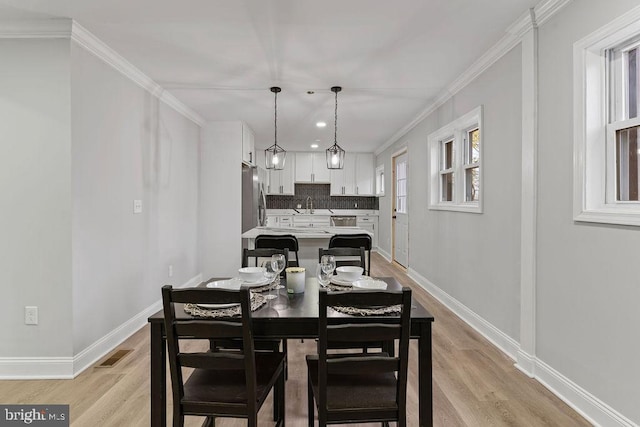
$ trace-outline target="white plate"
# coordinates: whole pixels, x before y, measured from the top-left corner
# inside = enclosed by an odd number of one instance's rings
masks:
[[[263,286],[269,284],[269,279],[265,278],[263,278],[258,281],[252,282],[242,281],[241,279],[237,278],[237,280],[239,280],[241,284],[246,286],[249,287],[258,287]]]
[[[354,288],[367,289],[373,290],[376,289],[387,289],[387,283],[381,280],[377,280],[369,278],[365,279],[354,281],[352,285]]]
[[[337,275],[334,275],[331,279],[331,283],[341,286],[352,286],[354,282],[354,281],[354,280],[350,280],[344,279]],[[359,278],[355,280],[356,281],[359,280],[366,279],[366,276],[360,276]]]
[[[206,288],[224,289],[239,290],[242,282],[239,278],[233,278],[231,279],[219,280],[210,282],[206,284]],[[238,303],[227,303],[225,304],[197,304],[199,307],[207,309],[217,309],[228,308],[233,307],[239,305]]]

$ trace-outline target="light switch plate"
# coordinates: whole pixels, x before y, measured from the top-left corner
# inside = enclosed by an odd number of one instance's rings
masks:
[[[142,200],[134,200],[133,205],[133,213],[136,214],[142,213]]]
[[[24,311],[25,319],[25,324],[28,325],[37,325],[38,323],[38,307],[36,306],[25,306],[25,313]]]

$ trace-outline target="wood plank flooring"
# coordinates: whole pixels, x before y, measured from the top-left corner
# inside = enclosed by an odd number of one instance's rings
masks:
[[[527,377],[515,368],[512,361],[412,281],[401,268],[389,263],[374,252],[372,256],[372,276],[394,276],[400,283],[413,289],[415,298],[434,315],[433,336],[433,355],[434,425],[443,427],[470,426],[590,426],[588,422],[536,381]],[[73,380],[0,381],[0,404],[70,404],[71,425],[75,427],[149,426],[149,330],[147,325],[117,348],[134,350],[110,368],[91,367]],[[307,426],[306,395],[306,368],[304,356],[315,351],[314,340],[289,340],[289,378],[286,385],[286,416],[288,426]],[[411,346],[407,409],[411,427],[417,426],[417,346],[413,341]],[[272,403],[270,397],[261,411],[261,426],[272,426],[271,415]],[[247,425],[243,420],[222,419],[217,422],[218,427],[231,427]],[[189,416],[186,426],[201,426],[202,420]],[[359,424],[351,426],[371,426],[380,424]]]

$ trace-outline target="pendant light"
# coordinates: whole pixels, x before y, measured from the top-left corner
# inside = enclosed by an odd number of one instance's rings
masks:
[[[286,151],[282,147],[278,146],[277,139],[277,94],[282,91],[280,87],[271,87],[270,91],[274,93],[274,144],[265,150],[265,163],[266,169],[271,169],[280,170],[284,169],[286,157]]]
[[[337,143],[337,114],[338,100],[337,102],[338,93],[343,89],[338,86],[331,87],[331,91],[335,93],[335,105],[334,128],[334,144],[326,150],[326,160],[328,169],[343,169],[345,152]]]

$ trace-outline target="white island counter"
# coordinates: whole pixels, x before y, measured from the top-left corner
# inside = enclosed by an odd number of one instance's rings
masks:
[[[357,227],[293,227],[289,228],[267,227],[255,227],[242,234],[242,239],[248,239],[248,247],[252,250],[255,246],[255,238],[259,235],[293,235],[298,239],[299,249],[298,254],[300,266],[306,268],[306,277],[313,277],[318,263],[318,248],[328,248],[329,241],[332,236],[338,234],[360,234],[362,233],[372,235],[367,230]]]

